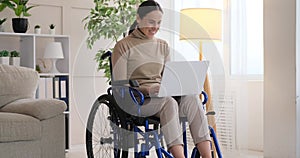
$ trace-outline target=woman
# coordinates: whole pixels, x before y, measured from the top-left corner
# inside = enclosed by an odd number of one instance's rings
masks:
[[[202,108],[202,104],[198,96],[183,96],[179,98],[167,97],[159,98],[155,96],[158,92],[165,62],[170,60],[170,56],[168,44],[164,40],[153,37],[159,30],[162,19],[163,12],[161,7],[157,2],[148,0],[142,3],[137,10],[136,20],[132,27],[129,35],[121,40],[115,45],[112,56],[113,74],[114,80],[126,80],[130,79],[138,81],[140,85],[139,90],[147,97],[144,104],[141,108],[141,114],[144,116],[150,116],[154,115],[160,118],[160,122],[162,126],[162,131],[164,134],[168,148],[174,157],[179,158],[183,158],[184,154],[182,136],[181,128],[179,118],[181,117],[187,117],[189,123],[191,134],[195,143],[203,158],[211,158],[210,147],[210,139],[207,121],[206,117]]]

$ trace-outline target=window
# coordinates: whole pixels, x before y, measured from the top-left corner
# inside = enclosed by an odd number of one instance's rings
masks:
[[[174,60],[197,60],[199,53],[199,41],[188,42],[179,40],[179,25],[180,21],[179,17],[179,13],[182,8],[193,8],[197,7],[208,8],[215,8],[222,9],[229,14],[224,13],[225,19],[223,24],[227,30],[223,31],[223,37],[228,36],[229,41],[216,42],[213,44],[219,54],[218,55],[221,60],[226,64],[228,59],[228,65],[225,65],[225,69],[229,69],[230,75],[235,76],[257,76],[262,77],[263,73],[263,1],[259,0],[227,0],[223,1],[215,0],[192,0],[188,1],[181,1],[181,3],[174,2],[174,8],[175,12],[174,25],[175,35],[171,44],[173,47],[175,52]],[[229,50],[228,58],[224,58],[223,42],[228,42]],[[212,44],[210,43],[204,43],[203,51],[207,50],[211,52],[210,48]],[[223,3],[228,3],[229,8],[223,8]],[[225,34],[225,31],[230,33]]]
[[[230,27],[230,42],[230,69],[231,75],[237,76],[242,75],[258,75],[262,76],[263,72],[263,1],[259,0],[230,0]]]

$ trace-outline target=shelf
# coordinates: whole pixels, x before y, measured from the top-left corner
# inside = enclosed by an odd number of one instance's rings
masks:
[[[21,66],[27,67],[35,69],[38,60],[43,59],[43,55],[45,47],[46,47],[47,43],[52,42],[58,42],[62,43],[62,47],[64,55],[64,59],[61,59],[57,61],[57,69],[65,75],[65,73],[69,73],[70,61],[69,63],[70,59],[69,53],[70,49],[69,36],[67,35],[60,35],[40,34],[18,33],[4,32],[0,32],[0,42],[1,40],[0,47],[1,49],[5,49],[10,51],[12,50],[16,50],[20,52],[21,54],[21,58],[20,62]]]
[[[49,77],[62,76],[67,76],[70,74],[68,73],[39,73],[39,76],[42,77]]]
[[[9,36],[18,36],[23,37],[21,36],[27,37],[25,36],[31,37],[35,36],[36,37],[70,37],[67,35],[58,35],[42,34],[36,34],[24,33],[20,33],[4,32],[0,32],[1,37],[2,35]]]
[[[1,32],[0,33],[1,37],[2,36],[6,35],[4,36],[21,36],[19,37],[25,36],[23,37],[27,36],[30,37],[34,36],[31,34],[17,33],[2,32]]]

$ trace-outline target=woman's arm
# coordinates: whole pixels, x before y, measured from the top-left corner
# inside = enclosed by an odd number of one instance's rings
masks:
[[[112,72],[113,72],[112,76],[112,80],[127,80],[127,60],[128,55],[125,55],[128,53],[120,43],[117,43],[114,48],[113,51],[111,61],[112,59],[112,68],[113,68]]]
[[[164,59],[164,64],[165,66],[166,62],[171,60],[170,48],[169,47],[167,43],[168,42],[165,42],[164,47],[165,58]],[[162,69],[161,75],[162,77],[163,73],[164,69],[163,71]]]

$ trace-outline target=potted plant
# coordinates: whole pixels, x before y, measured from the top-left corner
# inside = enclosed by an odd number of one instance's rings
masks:
[[[27,31],[28,27],[28,19],[23,17],[28,17],[32,15],[27,12],[34,7],[36,6],[27,6],[27,4],[29,0],[2,0],[2,2],[0,8],[0,9],[3,8],[7,7],[13,10],[17,18],[12,18],[12,23],[14,32],[19,33],[24,33]]]
[[[41,29],[40,25],[35,25],[34,29],[34,33],[37,34],[41,34]]]
[[[82,20],[87,21],[83,27],[88,31],[87,44],[88,48],[91,50],[95,42],[101,38],[107,39],[111,39],[113,42],[117,42],[120,38],[126,36],[128,29],[134,21],[136,17],[136,8],[139,3],[145,0],[131,0],[127,1],[121,0],[113,0],[114,5],[110,5],[111,0],[103,0],[99,1],[94,1],[95,5],[91,10],[89,15]],[[106,60],[101,59],[102,54],[109,50],[112,50],[112,48],[107,48],[105,49],[101,49],[96,53],[95,58],[96,62],[98,62],[98,70],[104,70],[105,76],[109,79],[106,81],[110,81],[110,77],[109,62],[106,58]]]
[[[10,54],[9,64],[12,65],[16,66],[20,66],[20,52],[19,52],[15,50],[13,51],[11,51]]]
[[[54,35],[55,33],[55,25],[54,24],[50,24],[49,27],[49,34]]]
[[[0,64],[10,65],[9,64],[9,55],[10,55],[9,51],[5,50],[1,50],[3,51],[0,51]]]
[[[6,20],[6,18],[2,19],[0,19],[0,32],[4,32],[4,29],[3,24]]]

